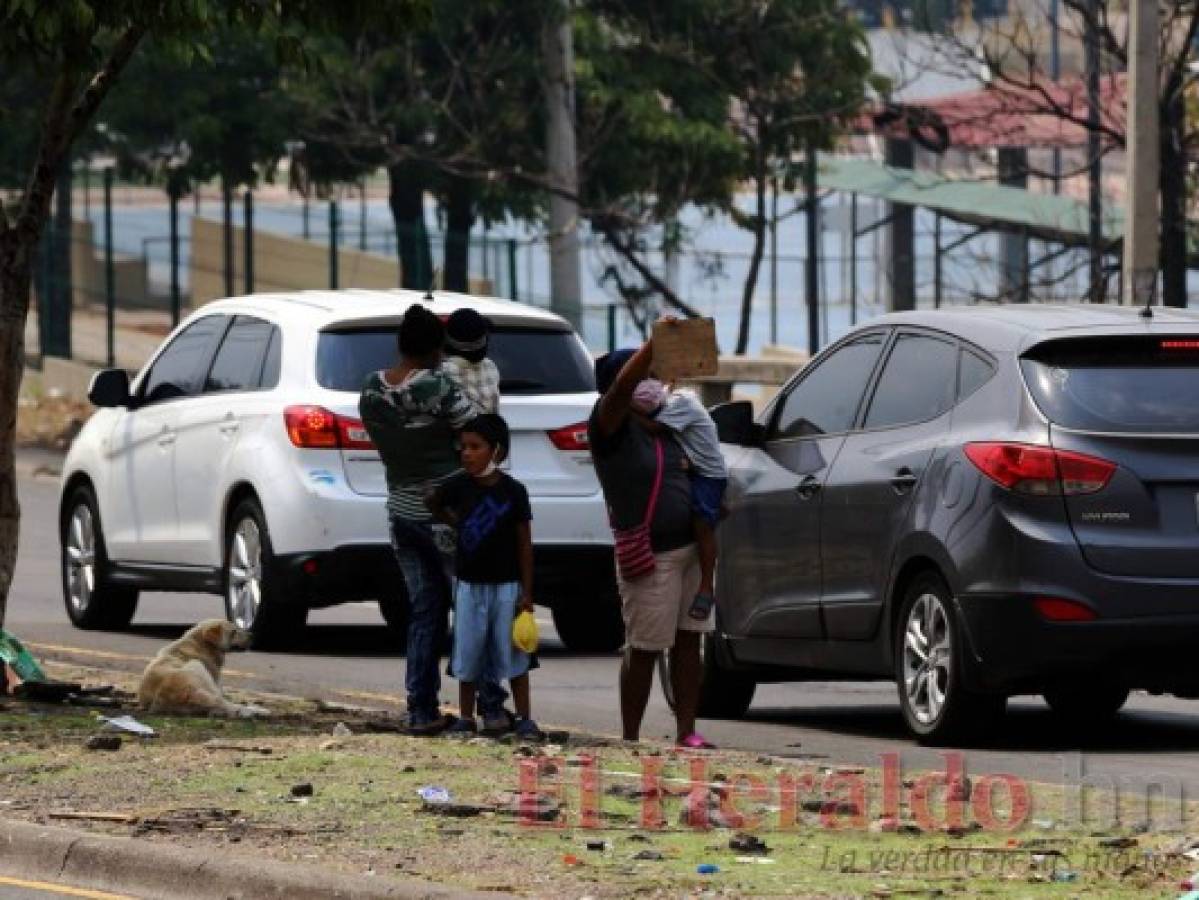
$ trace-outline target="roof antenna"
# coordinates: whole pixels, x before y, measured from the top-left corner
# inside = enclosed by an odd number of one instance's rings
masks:
[[[440,270],[435,268],[432,273],[424,295],[422,299],[431,302],[435,300],[433,293],[433,286],[437,280],[440,272]]]
[[[1145,307],[1141,310],[1140,315],[1143,319],[1149,320],[1153,318],[1152,308],[1157,282],[1157,273],[1156,269],[1148,273],[1142,272],[1134,273],[1134,291],[1142,287],[1146,300]],[[1136,279],[1141,279],[1141,284],[1137,283]]]

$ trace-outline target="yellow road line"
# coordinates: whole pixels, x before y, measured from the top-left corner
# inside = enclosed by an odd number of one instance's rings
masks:
[[[3,885],[76,897],[85,898],[92,900],[134,900],[127,895],[122,895],[73,887],[69,886],[0,876],[0,885]]]
[[[146,664],[154,657],[142,655],[136,655],[90,649],[64,645],[44,644],[32,642],[25,642],[25,646],[43,653],[60,653],[104,659],[129,661]],[[222,675],[245,678],[255,678],[266,677],[227,668],[222,670]]]

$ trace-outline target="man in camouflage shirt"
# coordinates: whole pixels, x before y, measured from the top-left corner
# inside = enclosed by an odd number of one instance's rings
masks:
[[[406,681],[409,727],[414,733],[435,733],[450,724],[439,711],[440,676],[437,667],[451,593],[445,555],[453,550],[453,535],[443,526],[434,524],[423,497],[457,471],[459,466],[453,434],[476,413],[453,380],[440,369],[444,332],[441,321],[423,305],[415,304],[408,309],[399,330],[399,362],[390,369],[369,375],[358,403],[361,418],[384,463],[388,490],[387,505],[392,545],[406,583],[410,608],[406,664]]]

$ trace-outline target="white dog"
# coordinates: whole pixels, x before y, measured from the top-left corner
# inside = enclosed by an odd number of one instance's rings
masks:
[[[190,629],[178,640],[161,649],[143,672],[138,692],[139,705],[152,713],[169,714],[190,714],[203,713],[236,717],[251,717],[267,715],[270,711],[258,706],[232,703],[224,697],[219,684],[221,671],[227,651],[247,649],[252,635],[223,619],[210,619],[201,622]]]

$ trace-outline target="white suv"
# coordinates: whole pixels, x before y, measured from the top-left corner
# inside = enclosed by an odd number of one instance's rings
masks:
[[[591,359],[576,333],[558,316],[519,303],[444,293],[351,290],[237,297],[206,304],[178,327],[131,383],[123,370],[105,370],[94,377],[88,397],[100,408],[77,437],[64,464],[60,511],[63,595],[71,621],[82,628],[123,627],[132,620],[140,590],[223,593],[229,619],[253,631],[260,646],[287,635],[304,622],[308,609],[354,600],[377,599],[386,622],[402,637],[408,616],[405,590],[388,543],[383,467],[357,415],[358,392],[368,373],[395,362],[397,326],[410,303],[424,302],[441,317],[470,305],[493,322],[490,354],[501,371],[502,408],[513,432],[512,471],[529,489],[533,508],[539,602],[551,607],[561,639],[572,649],[614,649],[622,639],[606,512],[588,450],[586,422],[595,399]]]

